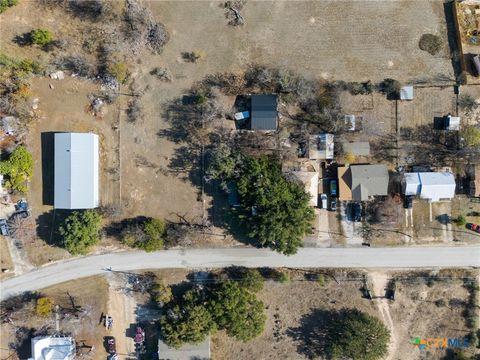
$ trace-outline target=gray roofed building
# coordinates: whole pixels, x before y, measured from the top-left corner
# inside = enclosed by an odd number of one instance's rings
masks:
[[[162,360],[207,360],[211,358],[210,349],[210,336],[206,340],[198,344],[186,344],[177,349],[167,346],[163,341],[159,340],[158,345],[158,351],[159,359]]]
[[[28,360],[67,360],[74,359],[75,355],[75,344],[74,340],[70,337],[39,336],[32,339],[31,341],[32,357]]]
[[[276,95],[252,95],[251,100],[251,108],[252,112],[251,123],[251,130],[277,130],[277,99]]]
[[[99,207],[99,148],[98,135],[90,133],[56,133],[54,137],[54,207],[58,209],[87,209]]]
[[[374,165],[354,165],[350,166],[351,176],[351,182],[352,199],[358,201],[366,201],[372,196],[386,196],[388,193],[389,176],[387,167],[382,164],[378,164]]]

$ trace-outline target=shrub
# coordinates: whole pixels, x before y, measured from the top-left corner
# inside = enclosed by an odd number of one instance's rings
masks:
[[[22,192],[26,192],[27,188],[25,183],[28,181],[33,174],[33,161],[32,154],[23,146],[19,146],[9,156],[8,160],[0,162],[0,173],[6,176],[6,185],[8,188]]]
[[[467,126],[460,132],[460,136],[464,139],[465,143],[469,146],[480,146],[480,128],[473,126]]]
[[[291,280],[290,279],[289,273],[282,271],[281,270],[278,274],[277,281],[279,281],[281,283],[287,283]]]
[[[53,308],[53,301],[51,298],[47,297],[42,297],[38,299],[37,298],[36,305],[36,309],[35,307],[36,314],[40,316],[45,317],[49,316],[52,312]]]
[[[461,215],[460,215],[456,218],[451,220],[456,224],[456,226],[460,227],[465,226],[466,222],[466,220],[465,216]]]
[[[112,76],[117,79],[120,83],[125,84],[127,81],[129,76],[129,72],[126,64],[122,62],[112,62],[107,65],[107,72]]]
[[[67,251],[74,255],[78,255],[79,254],[84,255],[88,253],[90,247],[96,244],[100,240],[99,233],[100,227],[102,220],[100,215],[96,210],[88,209],[90,210],[75,211],[65,219],[64,223],[59,228],[59,234],[63,237],[64,245]]]
[[[328,277],[327,277],[323,274],[318,274],[317,278],[317,282],[320,286],[324,287],[323,286],[327,285],[329,280]]]
[[[49,44],[53,41],[53,35],[49,30],[45,29],[36,29],[31,31],[29,35],[30,37],[30,42],[33,44],[41,46],[45,46]]]
[[[420,49],[429,53],[433,55],[437,54],[440,50],[442,46],[442,41],[440,37],[436,35],[430,34],[426,34],[422,35],[419,41],[419,47]]]
[[[264,285],[264,281],[263,277],[258,270],[254,269],[247,269],[243,275],[240,281],[241,286],[253,292],[256,292],[261,291]]]
[[[195,63],[201,58],[201,54],[198,52],[193,51],[191,52],[184,52],[181,54],[183,59],[188,62]]]
[[[344,159],[346,163],[352,163],[354,162],[356,158],[354,154],[350,152],[346,152],[344,156]]]
[[[152,292],[152,296],[154,300],[159,306],[163,306],[171,301],[173,298],[171,287],[165,284],[165,282],[161,279],[159,279],[153,286],[151,292]]]
[[[139,248],[148,252],[158,251],[164,248],[164,241],[166,234],[166,225],[163,220],[150,218],[140,223],[135,223],[128,226],[122,231],[122,242],[129,246]]]
[[[8,9],[10,7],[14,6],[18,4],[18,0],[0,0],[0,13],[2,13]]]

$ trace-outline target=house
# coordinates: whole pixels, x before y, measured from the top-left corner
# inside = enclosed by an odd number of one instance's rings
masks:
[[[262,130],[266,131],[271,130],[276,130],[278,126],[277,99],[276,95],[252,95],[251,100],[251,130]]]
[[[210,345],[210,336],[206,340],[198,344],[186,344],[181,347],[177,349],[167,346],[163,341],[159,340],[158,345],[158,352],[159,360],[186,360],[199,359],[206,360],[211,358]]]
[[[31,346],[32,356],[29,360],[67,360],[74,359],[75,355],[75,344],[74,340],[70,337],[39,336],[32,338],[31,342]]]
[[[59,209],[87,209],[99,207],[99,148],[98,135],[90,133],[56,133],[54,136],[54,208]]]
[[[317,135],[311,135],[309,138],[309,144],[308,148],[309,154],[309,160],[329,160],[333,159],[334,155],[334,134],[324,133]]]
[[[341,142],[344,154],[345,153],[350,153],[356,156],[369,156],[370,154],[370,147],[369,142]]]
[[[388,190],[389,176],[387,167],[382,164],[376,164],[372,165],[369,164],[365,165],[347,165],[338,167],[339,195],[339,199],[342,200],[366,201],[375,196],[384,196],[388,195]]]
[[[407,86],[405,86],[401,87],[400,92],[400,100],[413,100],[414,97],[413,86],[409,85]]]
[[[420,198],[429,200],[434,202],[443,199],[451,199],[454,197],[456,184],[454,175],[449,172],[415,172],[413,173],[405,173],[402,183],[403,192],[407,196],[420,196]]]

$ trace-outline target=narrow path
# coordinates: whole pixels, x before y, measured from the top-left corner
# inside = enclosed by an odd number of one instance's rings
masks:
[[[390,331],[390,336],[389,349],[388,354],[385,360],[393,360],[398,346],[398,340],[396,336],[394,324],[390,312],[389,305],[389,299],[384,298],[385,294],[385,290],[388,284],[388,274],[385,272],[370,272],[369,276],[372,282],[373,289],[374,295],[374,300],[373,300],[378,308],[384,322],[387,327]]]
[[[16,276],[20,275],[26,272],[31,271],[35,267],[27,260],[25,252],[16,245],[16,243],[22,244],[22,242],[14,239],[10,237],[6,237],[6,240],[10,255],[12,262],[14,266],[14,272]]]

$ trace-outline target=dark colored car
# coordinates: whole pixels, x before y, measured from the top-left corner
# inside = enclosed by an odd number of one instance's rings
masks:
[[[332,197],[336,197],[338,192],[337,191],[337,181],[335,180],[330,180],[330,194]]]
[[[475,224],[471,223],[468,223],[465,225],[467,229],[474,231],[478,233],[480,233],[480,225]]]
[[[337,205],[337,200],[334,198],[332,198],[330,202],[330,210],[332,211],[336,211]]]
[[[405,209],[409,209],[412,208],[413,204],[413,200],[412,196],[405,196],[404,203],[404,207]]]
[[[107,347],[108,353],[113,354],[117,353],[116,352],[116,342],[114,337],[109,337],[107,340]]]
[[[475,76],[480,76],[480,55],[477,55],[472,58],[472,65],[474,72]]]
[[[347,206],[347,216],[349,219],[350,220],[356,222],[361,221],[361,216],[362,208],[360,203],[354,202],[356,203],[349,203]]]

